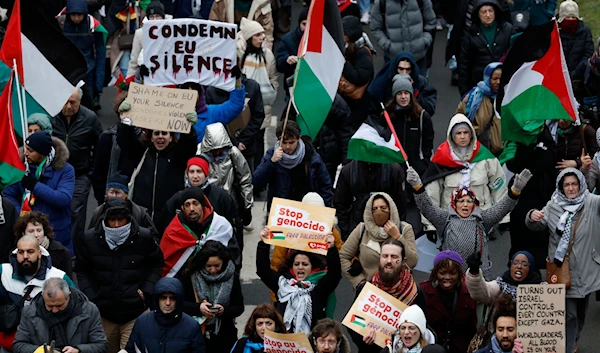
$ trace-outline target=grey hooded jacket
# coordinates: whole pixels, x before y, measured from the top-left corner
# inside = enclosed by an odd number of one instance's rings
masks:
[[[418,61],[425,57],[428,49],[433,40],[431,33],[435,32],[436,19],[431,0],[375,0],[372,12],[371,27],[372,33],[376,40],[378,45],[384,50],[386,57],[392,58],[402,51],[411,52],[416,60]],[[385,8],[385,14],[380,13],[380,1],[386,1]],[[385,20],[381,17],[385,15]],[[418,5],[422,2],[422,6]]]

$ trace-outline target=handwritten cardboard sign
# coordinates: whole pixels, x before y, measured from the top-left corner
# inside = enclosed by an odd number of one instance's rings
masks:
[[[565,307],[565,296],[566,290],[564,284],[557,285],[519,285],[517,288],[517,337],[521,340],[524,349],[524,353],[564,353],[566,340],[565,329],[566,316]]]
[[[376,331],[375,344],[381,347],[385,347],[387,343],[400,325],[399,321],[402,313],[408,306],[404,303],[378,288],[369,282],[367,282],[360,293],[343,320],[342,324],[363,336],[367,336],[373,328]]]
[[[314,353],[305,333],[282,334],[273,332],[266,330],[264,336],[264,351],[267,353]]]
[[[195,110],[198,92],[194,90],[189,90],[157,87],[142,85],[135,83],[131,83],[126,101],[131,104],[131,109],[122,115],[132,119],[132,125],[153,130],[168,131],[186,133],[190,132],[192,125],[186,118],[186,114]]]
[[[264,243],[326,255],[328,248],[326,242],[326,235],[332,230],[336,209],[312,205],[280,198],[273,198],[273,200],[268,221],[268,226],[270,230],[270,238]]]
[[[190,81],[195,82],[208,86],[214,86],[231,92],[235,86],[235,80],[231,75],[231,70],[236,64],[236,25],[222,22],[194,19],[169,19],[148,21],[143,27],[144,64],[150,70],[150,76],[144,79],[145,84],[156,86],[162,86],[172,84],[180,84]]]

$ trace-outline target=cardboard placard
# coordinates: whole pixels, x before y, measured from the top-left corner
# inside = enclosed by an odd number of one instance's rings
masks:
[[[565,329],[566,315],[565,295],[566,291],[564,284],[558,284],[556,285],[519,285],[517,288],[517,336],[521,341],[523,345],[524,353],[565,353],[566,335]]]
[[[378,288],[369,282],[367,282],[360,293],[343,320],[342,324],[363,336],[367,336],[373,328],[376,331],[375,344],[383,348],[387,343],[400,325],[399,321],[402,313],[408,306],[404,303]]]
[[[173,84],[180,84],[191,81],[207,86],[214,86],[231,92],[235,86],[235,80],[231,75],[231,69],[237,64],[236,47],[237,25],[228,23],[196,19],[149,20],[143,27],[143,46],[144,50],[143,59],[150,72],[150,76],[145,78],[145,84],[156,86],[163,86]]]
[[[264,353],[314,353],[305,333],[295,333],[285,334],[277,333],[266,330],[264,336]]]
[[[267,226],[270,228],[270,239],[264,241],[265,243],[288,248],[317,253],[326,256],[328,248],[326,242],[326,236],[332,229],[335,217],[336,210],[332,208],[317,206],[295,201],[279,198],[273,198]]]
[[[189,90],[148,86],[135,83],[131,83],[126,101],[131,104],[131,109],[122,114],[132,120],[132,125],[144,128],[155,130],[186,133],[190,132],[193,125],[186,119],[186,114],[195,110],[198,92],[194,90]]]

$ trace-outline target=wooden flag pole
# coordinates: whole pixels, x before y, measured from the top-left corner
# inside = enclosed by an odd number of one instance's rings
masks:
[[[300,70],[300,66],[297,66],[297,69],[295,70],[294,77],[293,85],[291,89],[290,99],[289,102],[284,120],[282,132],[280,139],[280,147],[282,146],[283,142],[283,138],[284,138],[288,120],[289,116],[290,109],[293,104],[293,96],[295,92],[295,87],[297,80],[298,75]],[[299,65],[299,62],[296,64]]]

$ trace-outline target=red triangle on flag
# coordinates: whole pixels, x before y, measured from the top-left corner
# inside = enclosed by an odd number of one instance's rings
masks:
[[[14,71],[13,71],[0,97],[0,136],[3,136],[9,142],[0,149],[0,162],[6,163],[15,168],[20,170],[25,171],[25,166],[19,155],[19,149],[15,132],[13,119],[12,96],[14,80]]]
[[[313,0],[308,11],[306,27],[299,46],[299,56],[303,57],[306,52],[311,52],[322,53],[322,46],[323,26],[325,7],[325,0]]]
[[[16,61],[17,70],[20,83],[24,85],[23,63],[22,56],[21,27],[21,21],[20,0],[15,0],[13,8],[0,51],[0,60],[5,63],[9,67],[13,67],[15,59]]]

